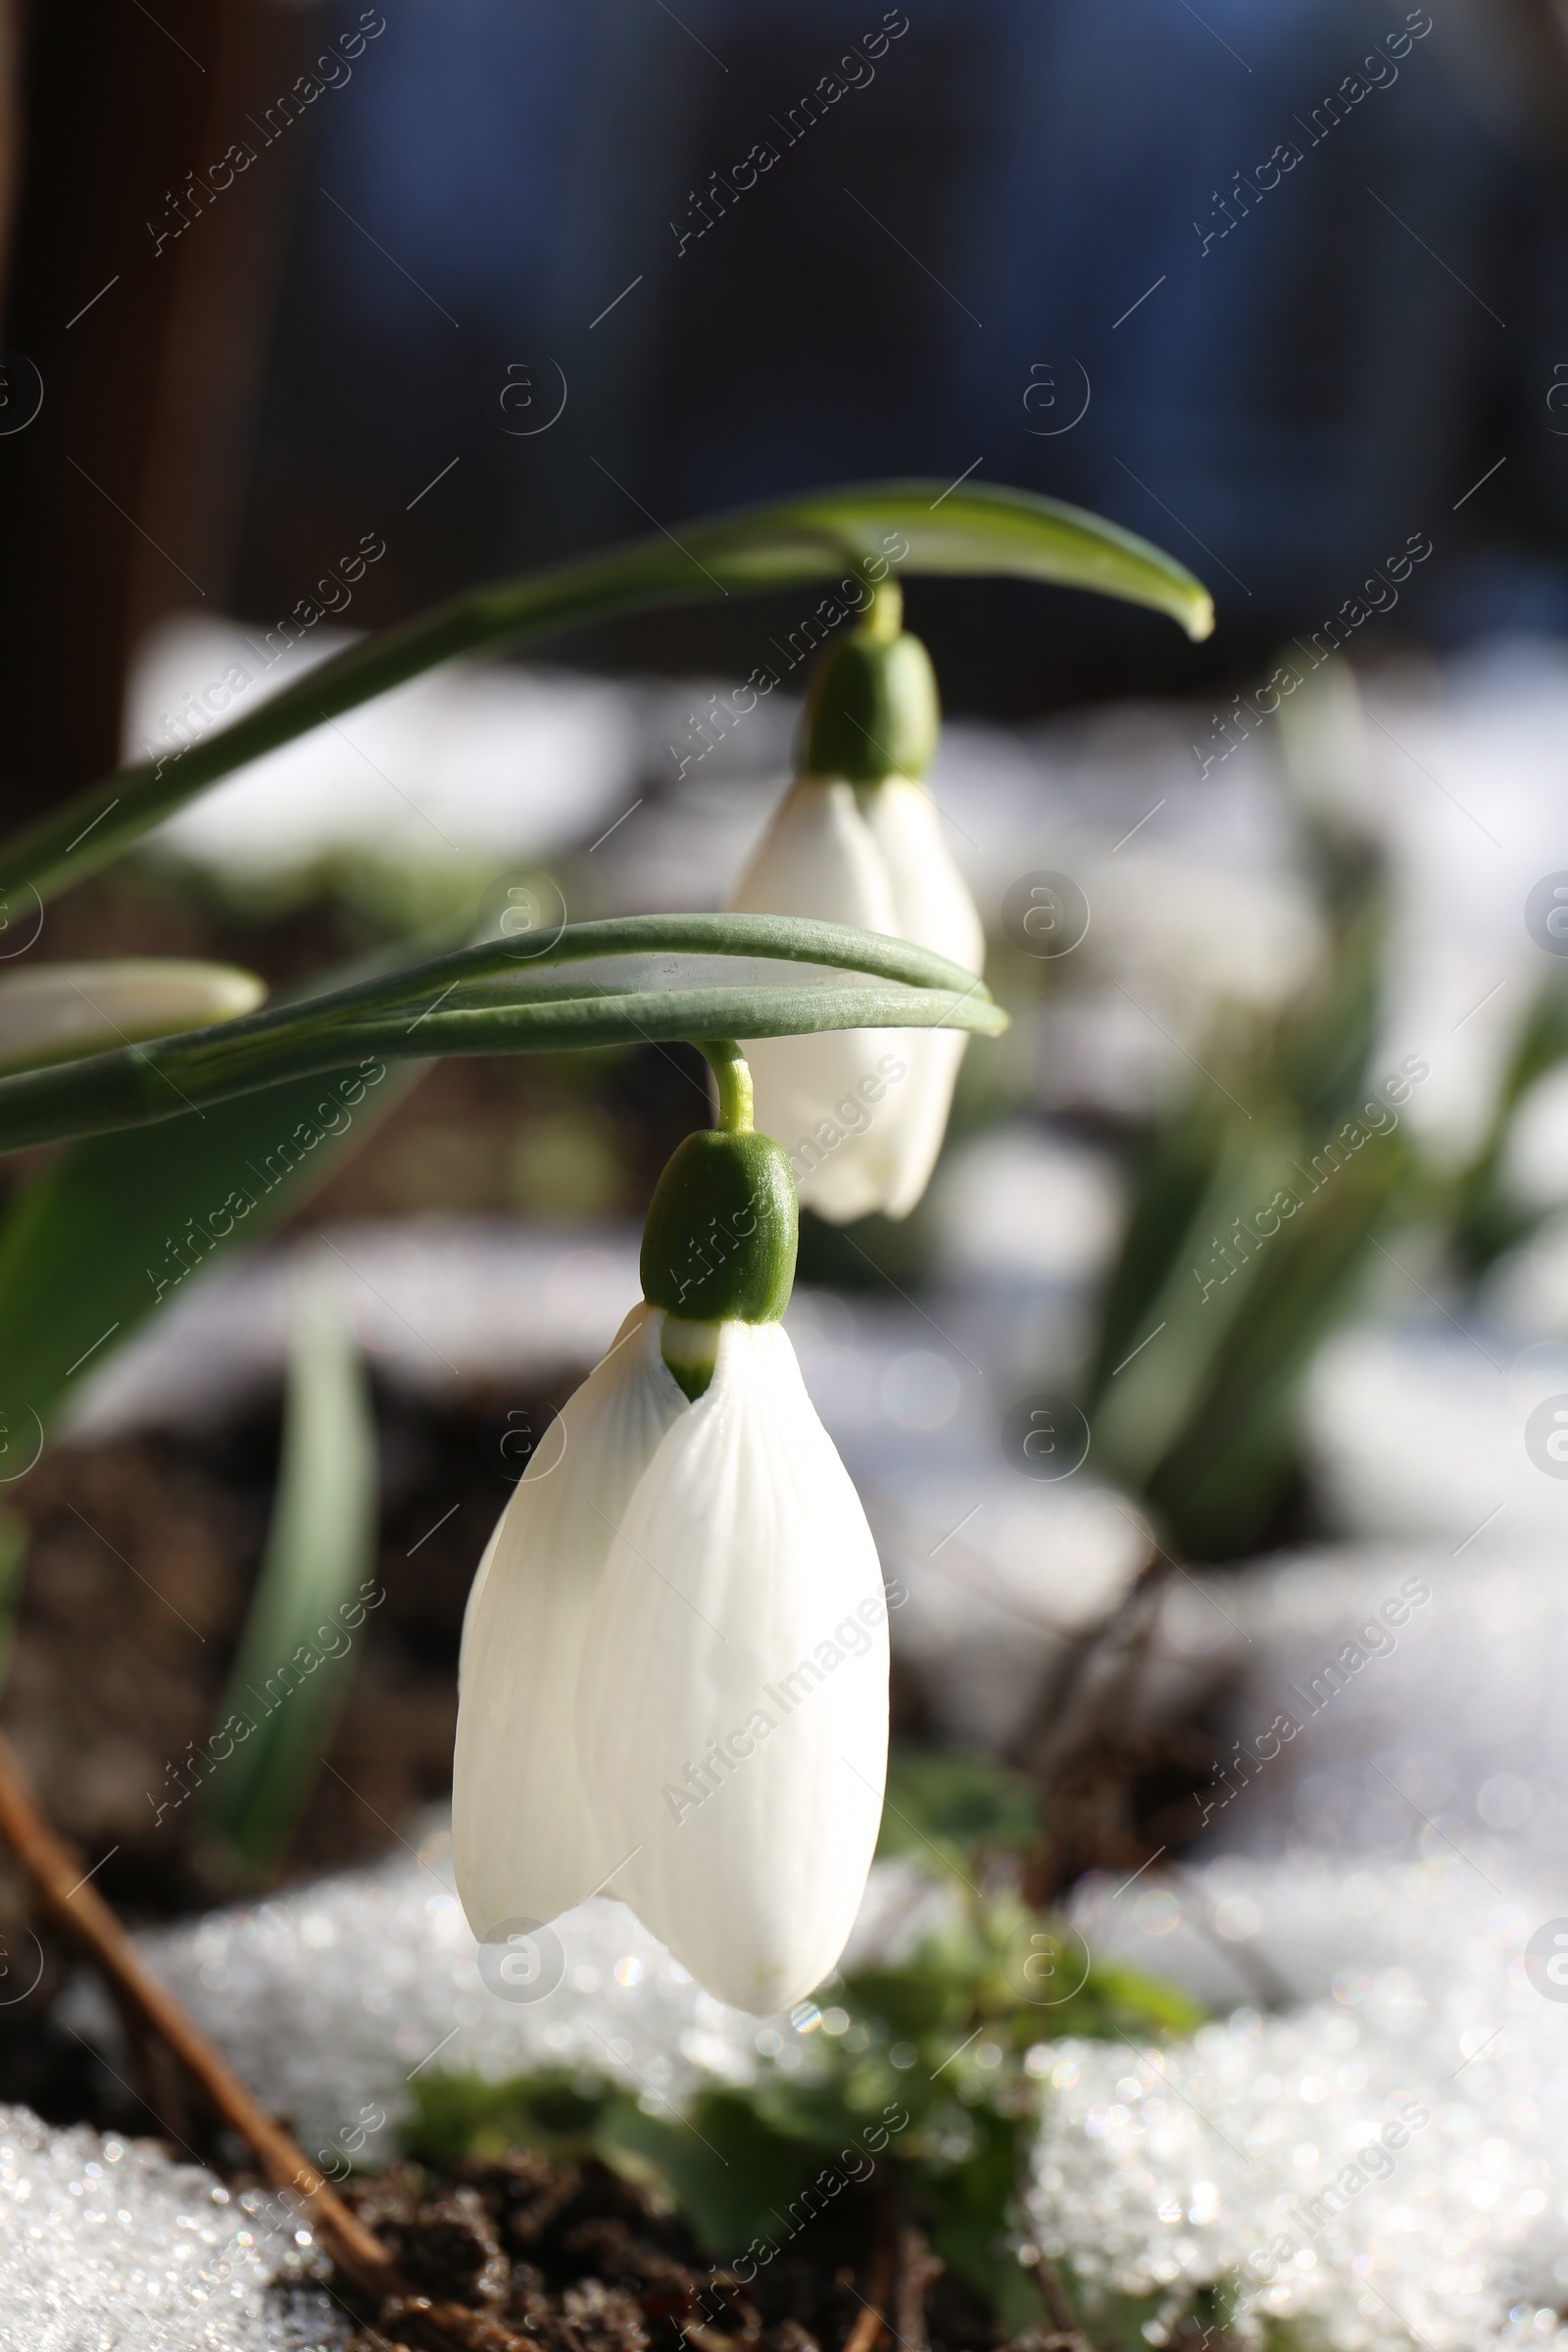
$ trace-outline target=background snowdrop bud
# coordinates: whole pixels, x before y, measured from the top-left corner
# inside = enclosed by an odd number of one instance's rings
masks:
[[[0,978],[0,1070],[13,1070],[72,1059],[123,1045],[224,1022],[254,1010],[266,999],[266,986],[258,976],[237,967],[185,959],[137,958],[90,962],[42,964]]]
[[[711,1994],[755,2014],[776,2013],[810,1991],[837,1963],[857,1914],[877,1838],[886,1767],[888,1660],[886,1607],[875,1546],[857,1494],[810,1403],[788,1337],[777,1323],[723,1322],[711,1385],[667,1433],[624,1513],[593,1606],[579,1690],[578,1750],[601,1839],[620,1868],[612,1887]]]
[[[980,974],[985,936],[977,910],[943,838],[937,811],[919,781],[935,750],[939,711],[934,677],[923,645],[900,630],[900,592],[891,581],[879,588],[867,617],[826,649],[814,673],[804,723],[802,767],[733,898],[736,910],[810,916],[907,939]],[[876,1210],[906,1216],[922,1196],[941,1146],[965,1039],[962,1033],[857,1031],[748,1043],[760,1125],[784,1145],[804,1202],[831,1221],[846,1222]]]
[[[575,1763],[575,1690],[592,1602],[620,1515],[662,1440],[687,1406],[660,1352],[662,1314],[642,1302],[628,1315],[609,1352],[546,1434],[505,1511],[480,1565],[466,1609],[460,1665],[460,1705],[454,1767],[454,1862],[458,1889],[470,1925],[481,1939],[503,1921],[546,1922],[595,1891],[620,1856],[604,1853]]]

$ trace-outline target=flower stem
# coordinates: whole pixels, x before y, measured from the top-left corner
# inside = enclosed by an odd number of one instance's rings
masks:
[[[728,1134],[746,1134],[754,1131],[754,1090],[749,1066],[736,1041],[721,1039],[701,1042],[700,1047],[713,1073],[718,1094],[719,1129]]]
[[[903,595],[900,583],[891,576],[873,586],[871,602],[859,617],[858,626],[877,642],[890,643],[901,634],[903,626]]]

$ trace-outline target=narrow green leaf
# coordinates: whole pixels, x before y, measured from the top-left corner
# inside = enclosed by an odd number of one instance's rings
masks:
[[[299,1271],[293,1283],[291,1347],[278,1486],[258,1586],[209,1745],[204,1796],[209,1822],[244,1876],[263,1879],[282,1856],[318,1772],[319,1761],[348,1687],[351,1662],[372,1589],[376,1502],[376,1461],[373,1418],[363,1364],[345,1317],[335,1271],[319,1266]]]
[[[381,982],[258,1012],[221,1026],[0,1080],[0,1152],[173,1119],[263,1088],[358,1063],[363,1067],[441,1054],[483,1054],[800,1034],[866,1027],[945,1027],[998,1035],[1008,1023],[979,979],[906,943],[843,927],[772,917],[730,915],[570,926],[549,952],[520,964],[493,945],[467,950]],[[665,943],[676,929],[719,956],[832,961],[853,971],[936,973],[947,985],[765,985],[611,990],[589,977],[566,982],[532,977],[539,967],[567,957],[584,960]],[[470,973],[483,978],[473,1003],[465,984]]]
[[[1212,632],[1212,601],[1198,579],[1151,544],[1082,510],[1022,491],[914,480],[831,489],[709,519],[519,579],[471,591],[346,649],[235,722],[178,752],[118,771],[0,848],[0,894],[55,894],[115,859],[152,826],[231,771],[441,662],[634,612],[851,574],[878,562],[911,573],[999,574],[1091,590],[1162,611],[1198,640]]]
[[[223,1250],[259,1238],[303,1200],[346,1154],[368,1138],[421,1073],[417,1063],[391,1069],[371,1061],[369,1072],[343,1069],[258,1092],[158,1125],[84,1141],[27,1181],[0,1221],[0,1401],[18,1429],[49,1428],[73,1391],[158,1309],[173,1303],[185,1283]]]

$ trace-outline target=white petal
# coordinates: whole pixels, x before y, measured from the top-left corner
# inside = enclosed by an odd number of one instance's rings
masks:
[[[879,1209],[895,1217],[906,1215],[922,1195],[939,1152],[966,1038],[962,1032],[864,1031],[748,1043],[760,1128],[782,1144],[793,1164],[802,1201],[832,1221],[845,1222]],[[862,795],[843,780],[804,778],[793,785],[734,899],[736,910],[795,913],[910,939],[979,973],[985,937],[973,901],[946,847],[934,806],[919,784],[896,776]]]
[[[605,1359],[569,1399],[533,1457],[492,1537],[469,1596],[463,1636],[454,1780],[454,1860],[458,1889],[470,1925],[480,1938],[505,1920],[548,1921],[593,1892],[616,1857],[603,1857],[576,1769],[573,1718],[576,1679],[589,1613],[618,1519],[667,1430],[690,1408],[659,1353],[662,1313],[639,1301]]]
[[[733,907],[740,911],[793,913],[886,933],[893,929],[894,904],[884,859],[877,851],[858,804],[855,788],[844,780],[797,779],[784,798],[734,895]]]
[[[906,777],[890,777],[867,793],[862,802],[863,821],[881,859],[892,891],[895,933],[979,975],[983,969],[984,928],[970,892],[949,851],[936,807],[924,787]]]
[[[756,1092],[756,1125],[781,1144],[791,1158],[803,1201],[839,1222],[863,1215],[881,1204],[887,1174],[854,1138],[856,1126],[870,1132],[870,1116],[858,1087],[874,1085],[876,1062],[898,1042],[882,1031],[856,1031],[746,1043]],[[885,870],[848,782],[805,778],[791,786],[731,903],[738,911],[795,914],[889,934],[895,929],[893,900]]]
[[[46,1063],[109,1050],[122,1043],[164,1037],[236,1018],[256,1008],[266,997],[266,986],[257,976],[236,967],[179,958],[127,958],[107,961],[45,965],[0,978],[0,1069]]]
[[[792,1347],[780,1327],[725,1323],[711,1387],[666,1436],[626,1510],[594,1604],[580,1685],[578,1747],[603,1844],[628,1857],[612,1887],[710,1993],[753,2014],[770,2014],[802,1997],[834,1967],[855,1920],[875,1845],[886,1767],[888,1652],[885,1599],[874,1544],[857,1494],[807,1396]],[[708,1767],[708,1793],[686,1776],[719,1741],[726,1763]]]
[[[907,778],[891,777],[866,798],[865,822],[884,863],[893,890],[896,935],[942,955],[978,976],[984,967],[984,928],[970,893],[949,852],[934,804],[923,788]],[[968,1040],[965,1032],[947,1030],[904,1032],[899,1046],[910,1068],[907,1082],[900,1088],[896,1161],[884,1205],[891,1218],[906,1216],[923,1195],[942,1146],[957,1073]]]

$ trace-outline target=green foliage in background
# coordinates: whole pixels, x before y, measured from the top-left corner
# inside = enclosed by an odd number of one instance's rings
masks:
[[[1457,1261],[1466,1276],[1476,1279],[1506,1250],[1523,1242],[1540,1221],[1540,1210],[1520,1203],[1510,1194],[1501,1173],[1511,1117],[1530,1088],[1568,1055],[1568,983],[1559,969],[1535,1000],[1503,1076],[1492,1124],[1474,1159],[1456,1180],[1452,1242]]]
[[[364,1366],[343,1310],[337,1268],[319,1264],[298,1268],[292,1286],[290,1350],[278,1483],[258,1585],[208,1748],[218,1759],[204,1785],[205,1814],[230,1865],[241,1878],[265,1881],[281,1858],[314,1783],[351,1676],[361,1627],[374,1598],[377,1465],[373,1415]]]
[[[1313,1353],[1355,1296],[1389,1205],[1411,1166],[1398,1105],[1412,1091],[1409,1075],[1369,1066],[1386,926],[1379,876],[1363,866],[1329,905],[1330,945],[1306,990],[1275,1019],[1237,1015],[1212,1038],[1202,1059],[1208,1075],[1144,1142],[1136,1156],[1133,1206],[1104,1293],[1086,1396],[1096,1459],[1104,1472],[1148,1497],[1175,1550],[1187,1557],[1234,1557],[1256,1544],[1298,1467],[1298,1393]]]
[[[1397,1273],[1399,1237],[1416,1234],[1436,1278],[1468,1293],[1498,1256],[1527,1239],[1543,1211],[1512,1197],[1504,1175],[1510,1123],[1528,1090],[1568,1055],[1568,984],[1554,969],[1518,1034],[1481,1145],[1463,1165],[1440,1164],[1414,1142],[1404,1108],[1430,1072],[1421,1055],[1374,1059],[1389,941],[1388,883],[1377,855],[1343,814],[1346,783],[1364,763],[1364,716],[1350,672],[1338,664],[1282,712],[1282,777],[1324,923],[1326,943],[1311,979],[1275,1014],[1221,1007],[1182,1101],[1134,1141],[1132,1209],[1102,1294],[1083,1397],[1099,1468],[1148,1500],[1162,1541],[1181,1558],[1242,1557],[1267,1542],[1302,1475],[1300,1390],[1317,1348],[1379,1282],[1401,1313],[1431,1307],[1424,1286]]]
[[[31,1536],[30,1526],[20,1512],[5,1504],[0,1504],[0,1690],[9,1676],[15,1644],[17,1619]]]

